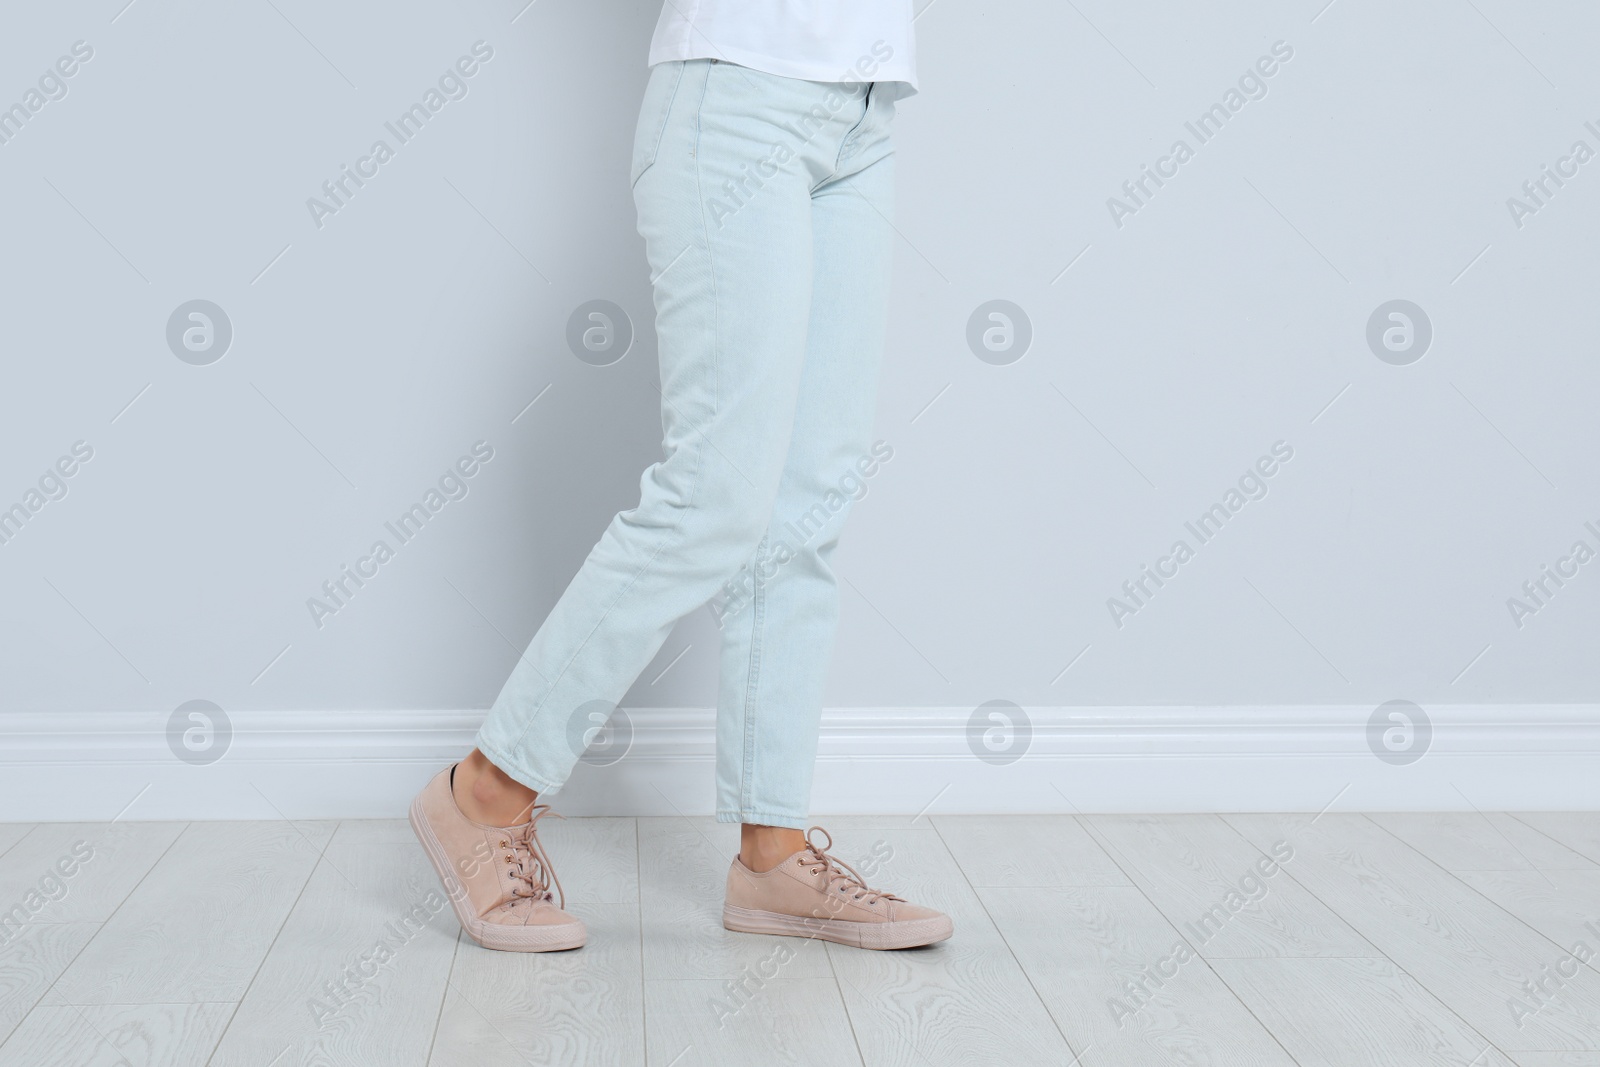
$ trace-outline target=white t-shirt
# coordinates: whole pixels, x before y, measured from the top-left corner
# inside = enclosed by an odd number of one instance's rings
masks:
[[[916,92],[912,0],[666,0],[651,42],[649,63],[700,58],[714,58],[781,76],[833,83],[850,80],[905,83],[895,95],[905,97]]]

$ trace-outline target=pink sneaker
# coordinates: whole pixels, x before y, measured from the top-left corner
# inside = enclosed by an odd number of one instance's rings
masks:
[[[728,873],[723,922],[726,929],[741,932],[811,937],[866,949],[897,949],[915,947],[945,940],[953,934],[952,920],[943,913],[906,902],[902,897],[868,887],[852,868],[827,853],[833,842],[825,829],[814,826],[807,831],[807,846],[767,872],[753,873],[736,855]],[[821,847],[812,840],[812,833],[822,833],[827,845]]]
[[[586,943],[586,928],[581,920],[563,911],[554,901],[550,888],[553,881],[556,895],[562,894],[559,882],[536,834],[536,823],[551,811],[547,805],[534,805],[530,821],[517,826],[501,828],[477,823],[464,816],[453,798],[453,766],[435,776],[411,804],[409,818],[412,827],[442,881],[458,919],[468,935],[486,948],[513,951],[548,951],[578,948]]]

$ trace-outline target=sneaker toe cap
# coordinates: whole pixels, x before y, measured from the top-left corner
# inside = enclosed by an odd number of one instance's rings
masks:
[[[943,918],[944,914],[935,909],[903,901],[892,901],[892,908],[888,917],[893,921],[912,921],[924,919]]]
[[[500,905],[482,916],[484,921],[504,926],[559,926],[568,925],[583,926],[581,920],[547,902],[536,902],[521,900],[513,900]]]

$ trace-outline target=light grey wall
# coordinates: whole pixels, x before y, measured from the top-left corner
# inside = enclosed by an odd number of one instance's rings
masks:
[[[935,1],[916,21],[923,92],[900,105],[900,251],[878,429],[895,456],[870,483],[837,559],[848,580],[829,703],[836,706],[1260,704],[1595,702],[1600,561],[1588,563],[1518,628],[1506,602],[1581,539],[1600,550],[1595,341],[1600,160],[1587,163],[1519,226],[1506,202],[1580,141],[1600,150],[1599,14],[1589,5],[1352,0],[1208,5]],[[94,454],[0,551],[0,699],[9,710],[167,710],[194,698],[241,710],[483,708],[612,513],[633,503],[659,431],[648,281],[625,175],[654,3],[311,4],[303,0],[102,0],[16,9],[0,39],[0,105],[11,104],[79,40],[94,53],[0,150],[4,413],[0,423],[0,506],[15,503],[79,440]],[[305,604],[479,440],[495,452],[427,528],[319,629]],[[446,71],[480,39],[494,51],[453,99],[320,229],[305,205]],[[1106,601],[1157,559],[1277,441],[1294,457],[1136,613],[1116,625]],[[716,629],[703,612],[683,623],[626,703],[704,706],[713,699]],[[624,307],[638,333],[627,357],[606,368],[580,362],[564,339],[573,310],[598,298]],[[168,347],[168,317],[195,298],[223,308],[234,333],[223,359],[191,366]],[[1368,347],[1368,317],[1397,298],[1423,308],[1434,336],[1422,359],[1397,366]],[[1023,358],[997,366],[968,347],[969,317],[997,298],[1021,307],[1033,333]],[[1293,53],[1207,144],[1185,129],[1281,40]],[[1107,203],[1179,138],[1195,155],[1119,226]]]

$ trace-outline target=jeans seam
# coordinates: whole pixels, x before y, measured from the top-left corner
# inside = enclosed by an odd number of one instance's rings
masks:
[[[756,749],[756,696],[758,691],[765,603],[764,586],[756,581],[752,593],[752,622],[748,677],[742,711],[744,719],[744,747],[740,786],[741,807],[750,807],[753,803],[753,788],[755,779],[754,764]],[[768,537],[764,535],[758,545],[755,555],[757,570],[753,578],[759,578],[759,567],[763,551],[768,543]]]
[[[830,170],[825,177],[807,191],[813,193],[838,177],[838,172],[845,163],[845,146],[850,143],[850,139],[861,127],[862,123],[867,122],[867,117],[872,111],[872,88],[875,82],[867,82],[867,91],[862,96],[861,116],[838,142],[838,153],[834,158],[834,170]]]
[[[818,183],[818,187],[837,176],[844,162],[846,147],[866,122],[871,113],[872,101],[872,93],[876,83],[869,82],[863,97],[863,113],[861,117],[850,129],[841,140],[833,171],[823,181]]]
[[[683,61],[678,61],[677,79],[674,84],[662,117],[661,125],[655,137],[655,143],[650,152],[649,160],[630,184],[630,189],[635,188],[644,175],[655,166],[660,154],[660,148],[671,120],[672,108],[683,79],[685,68]]]

